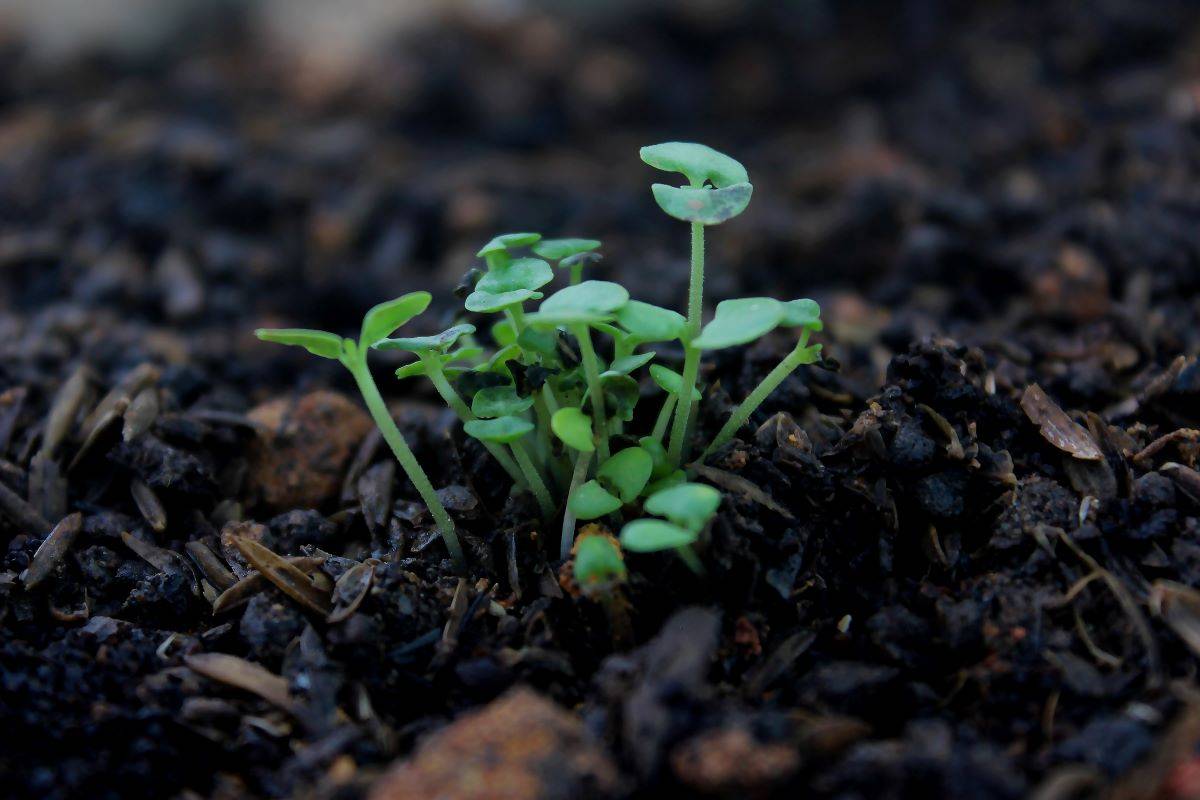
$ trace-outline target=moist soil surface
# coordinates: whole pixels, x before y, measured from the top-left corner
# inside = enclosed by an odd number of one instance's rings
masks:
[[[576,22],[532,15],[490,25],[464,18],[410,35],[357,76],[297,66],[231,25],[135,63],[93,58],[47,67],[8,42],[0,103],[0,790],[13,797],[753,797],[1199,797],[1200,477],[1200,303],[1200,19],[1185,4],[1047,3],[952,13],[936,4],[784,5]],[[255,326],[303,325],[350,333],[370,304],[423,287],[439,299],[415,327],[432,333],[455,319],[454,287],[492,234],[526,229],[605,240],[596,277],[622,281],[636,298],[681,308],[686,291],[687,231],[655,209],[636,147],[669,138],[700,138],[743,160],[757,189],[748,212],[709,233],[708,296],[815,297],[825,310],[824,361],[790,377],[730,444],[696,473],[726,497],[699,547],[703,579],[671,555],[628,555],[629,581],[607,597],[583,596],[557,556],[557,536],[419,380],[394,381],[394,362],[376,358],[377,380],[462,531],[471,574],[456,575],[412,486],[399,474],[339,365],[253,340]],[[793,344],[784,334],[707,359],[698,437],[705,437]]]

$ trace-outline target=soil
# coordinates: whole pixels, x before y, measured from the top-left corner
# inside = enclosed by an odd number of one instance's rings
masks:
[[[488,25],[466,17],[411,34],[352,82],[325,81],[261,46],[235,23],[133,64],[93,58],[47,68],[9,41],[0,96],[0,707],[0,792],[12,797],[655,797],[1200,797],[1200,593],[1200,294],[1200,15],[1186,3],[1049,2],[948,9],[937,2],[713,5],[575,21],[531,14]],[[301,325],[349,332],[373,302],[431,287],[439,303],[415,325],[431,333],[454,317],[453,287],[494,232],[529,229],[605,240],[598,276],[622,281],[637,298],[680,307],[686,290],[687,231],[654,209],[637,146],[674,137],[702,139],[740,158],[757,186],[748,212],[709,234],[709,301],[746,294],[817,298],[825,312],[825,361],[788,379],[734,442],[697,473],[727,498],[702,544],[703,580],[673,557],[629,555],[630,581],[605,604],[579,594],[535,512],[418,381],[395,383],[383,358],[376,374],[404,430],[459,523],[471,575],[456,576],[413,489],[397,472],[339,366],[253,340],[257,325]],[[710,433],[791,344],[782,336],[709,359],[699,433]]]

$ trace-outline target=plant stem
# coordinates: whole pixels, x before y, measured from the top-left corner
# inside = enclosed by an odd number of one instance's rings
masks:
[[[607,460],[609,456],[608,432],[603,391],[599,373],[598,360],[593,347],[588,326],[584,324],[575,324],[570,327],[579,344],[594,415],[594,429],[598,437],[599,464]]]
[[[505,312],[509,317],[515,333],[518,338],[526,326],[526,321],[522,306],[519,303],[506,307]]]
[[[667,395],[664,399],[662,407],[658,416],[651,435],[654,439],[660,442],[665,434],[673,411],[677,402],[677,397],[674,395]]]
[[[583,263],[575,263],[570,265],[570,285],[578,285],[582,280]]]
[[[702,577],[707,573],[703,565],[699,558],[689,545],[674,548],[676,553],[690,570],[695,574]]]
[[[570,509],[570,500],[576,490],[585,481],[592,453],[580,452],[577,455],[569,487],[567,498],[567,505],[564,514],[562,532],[560,542],[560,558],[564,560],[569,557],[573,543],[575,531],[576,516]]]
[[[427,354],[418,354],[425,365],[427,375],[441,397],[464,423],[477,418],[447,379],[441,366],[436,357],[432,357]],[[488,453],[492,455],[518,487],[525,489],[528,485],[520,469],[503,447],[495,443],[479,440]]]
[[[545,518],[550,519],[555,514],[555,507],[549,491],[523,443],[515,440],[511,445],[512,450],[518,464],[523,472]]]
[[[803,364],[812,362],[807,357],[807,345],[811,331],[804,329],[796,346],[760,383],[734,410],[726,422],[702,455],[701,460],[707,457],[731,439],[759,406],[793,371]]]
[[[691,394],[696,387],[699,369],[700,351],[691,347],[689,342],[700,333],[702,320],[704,271],[704,226],[700,223],[691,223],[691,269],[689,286],[687,324],[685,339],[685,363],[679,392],[677,396],[677,411],[672,428],[668,456],[671,464],[677,468],[685,457],[688,426],[692,411]]]
[[[453,561],[461,568],[465,568],[465,558],[452,520],[437,495],[428,477],[409,447],[380,394],[367,366],[365,354],[351,353],[344,362],[353,376],[373,419],[401,466],[432,514]]]

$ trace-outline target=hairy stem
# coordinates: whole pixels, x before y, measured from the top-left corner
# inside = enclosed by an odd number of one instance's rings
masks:
[[[668,395],[663,399],[663,404],[655,423],[651,436],[661,443],[662,439],[666,432],[673,411],[677,402],[677,397],[674,395]]]
[[[363,397],[369,412],[402,468],[431,512],[453,561],[461,568],[465,568],[465,558],[452,520],[437,495],[428,477],[409,447],[380,394],[367,366],[365,354],[353,353],[344,362],[352,374]]]
[[[578,285],[582,280],[583,264],[580,262],[570,264],[570,285]]]
[[[420,354],[421,361],[425,364],[427,376],[441,397],[463,422],[474,420],[476,416],[446,378],[442,366],[435,357],[425,354]],[[525,489],[528,485],[521,471],[511,456],[498,444],[480,440],[487,452],[492,455],[518,487]]]
[[[670,463],[677,468],[686,456],[687,433],[692,410],[691,395],[696,386],[699,370],[700,351],[693,348],[689,344],[700,332],[702,321],[704,273],[704,226],[700,223],[691,223],[691,267],[689,287],[685,341],[685,359],[684,370],[677,399],[677,410],[672,428],[668,454]]]
[[[608,430],[602,384],[600,378],[599,363],[592,344],[589,327],[583,324],[576,324],[571,326],[572,333],[578,340],[594,416],[594,429],[598,439],[599,463],[603,463],[609,458]]]
[[[563,520],[562,532],[560,542],[560,558],[564,560],[569,557],[573,543],[575,531],[576,516],[570,509],[570,500],[574,493],[586,478],[592,453],[580,452],[577,455],[569,487],[567,505]]]
[[[550,519],[555,514],[555,506],[548,489],[539,471],[531,459],[527,450],[523,443],[518,440],[511,444],[512,450],[518,464],[523,472],[545,518]]]
[[[728,442],[761,404],[795,369],[806,363],[812,363],[807,350],[810,331],[806,329],[802,333],[796,346],[760,383],[734,410],[726,422],[701,456],[702,460]]]

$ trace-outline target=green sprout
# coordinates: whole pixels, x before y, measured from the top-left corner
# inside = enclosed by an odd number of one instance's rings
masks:
[[[257,329],[256,336],[261,340],[288,345],[300,346],[317,356],[337,360],[351,372],[373,419],[406,474],[428,507],[455,564],[462,568],[466,564],[454,524],[428,478],[402,435],[377,388],[367,363],[367,354],[371,348],[426,309],[432,299],[428,292],[414,292],[375,306],[364,315],[358,342],[323,331],[300,329]]]
[[[605,591],[625,580],[626,576],[625,564],[618,545],[608,533],[591,533],[581,536],[574,556],[573,573],[576,581],[585,594],[592,595]]]
[[[477,252],[483,266],[471,270],[456,294],[464,295],[463,316],[442,332],[428,336],[396,337],[391,334],[430,305],[430,295],[421,291],[371,309],[356,342],[316,330],[259,331],[260,338],[304,347],[319,356],[338,359],[352,372],[372,414],[408,476],[429,507],[456,562],[463,560],[453,525],[385,407],[365,365],[369,349],[410,353],[415,359],[395,370],[398,378],[425,377],[464,426],[506,473],[515,491],[530,491],[547,526],[561,516],[560,557],[566,561],[575,549],[577,575],[607,574],[624,567],[617,544],[592,537],[575,542],[578,523],[594,520],[621,527],[621,544],[632,553],[672,549],[696,572],[703,570],[692,547],[720,504],[720,494],[711,487],[689,482],[688,446],[703,393],[698,381],[701,357],[710,350],[745,345],[780,328],[799,329],[795,346],[735,409],[699,457],[701,461],[726,444],[779,385],[801,365],[816,362],[821,346],[808,344],[812,332],[821,330],[820,309],[812,300],[736,299],[718,303],[712,320],[703,325],[704,228],[730,219],[746,209],[753,191],[744,168],[732,158],[699,144],[668,143],[642,149],[642,159],[655,168],[684,175],[685,186],[654,185],[651,192],[663,211],[691,226],[692,252],[686,314],[634,299],[617,283],[585,278],[585,267],[599,259],[599,240],[574,238],[544,239],[536,232],[499,234]],[[677,342],[684,352],[682,374],[656,362],[656,344]],[[656,415],[637,414],[640,400],[658,393],[663,392]]]
[[[721,500],[721,494],[712,487],[702,484],[685,482],[656,492],[648,497],[644,505],[645,511],[667,519],[642,518],[626,524],[620,533],[620,544],[626,551],[643,553],[674,550],[694,573],[703,574],[703,566],[691,547],[696,542],[704,528],[717,511]]]
[[[740,214],[748,205],[753,189],[745,169],[739,162],[705,145],[679,142],[669,142],[642,148],[639,154],[645,163],[663,171],[682,174],[690,182],[685,188],[654,183],[651,191],[661,209],[670,216],[689,223],[691,228],[691,265],[687,310],[684,369],[680,391],[676,396],[676,407],[668,452],[669,461],[677,467],[684,461],[688,429],[693,407],[687,387],[695,387],[698,379],[700,351],[690,343],[701,331],[703,303],[704,268],[704,226],[719,224]]]

